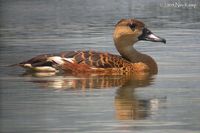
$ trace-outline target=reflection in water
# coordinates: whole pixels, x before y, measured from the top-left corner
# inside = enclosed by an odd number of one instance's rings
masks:
[[[31,78],[31,82],[37,83],[40,87],[45,88],[52,88],[60,90],[65,90],[82,89],[83,91],[87,89],[100,89],[105,88],[118,87],[114,101],[115,105],[114,103],[116,114],[116,118],[120,120],[125,120],[144,119],[150,115],[152,110],[158,107],[158,103],[159,103],[158,99],[139,99],[135,93],[135,89],[140,87],[144,87],[148,86],[152,84],[154,79],[152,74],[151,76],[147,73],[140,73],[132,75],[78,75],[80,76],[68,74],[60,76],[59,75],[55,76],[54,73],[36,73],[34,74],[25,74],[22,76],[33,77],[38,77],[36,78]]]
[[[138,119],[143,119],[149,115],[148,111],[150,110],[150,106],[151,100],[142,99],[138,99],[134,91],[135,91],[135,88],[148,86],[152,83],[153,79],[152,77],[148,75],[138,78],[132,78],[120,87],[117,90],[115,98],[115,102],[116,114],[117,119],[123,120]]]

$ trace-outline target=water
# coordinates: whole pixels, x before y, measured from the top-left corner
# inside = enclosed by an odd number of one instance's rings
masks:
[[[147,2],[142,1],[122,0],[124,1],[114,0],[75,0],[71,1],[59,0],[50,0],[46,1],[34,0],[20,0],[16,1],[8,0],[0,0],[1,17],[0,34],[1,43],[0,48],[0,64],[1,70],[0,74],[1,86],[0,94],[1,98],[0,129],[2,133],[13,132],[25,133],[30,132],[65,132],[83,133],[112,132],[119,133],[138,132],[153,133],[158,132],[187,133],[191,133],[199,132],[200,114],[200,62],[200,37],[200,4],[198,0],[186,1],[171,1],[151,0]],[[99,51],[105,51],[117,54],[117,51],[114,49],[112,37],[113,27],[116,22],[122,18],[129,18],[133,17],[144,21],[153,32],[167,40],[167,45],[148,42],[139,42],[136,46],[137,49],[152,56],[157,62],[159,69],[159,73],[153,76],[145,75],[135,75],[134,77],[118,76],[88,76],[58,75],[35,75],[25,74],[21,68],[9,68],[4,66],[12,64],[28,59],[33,56],[44,53],[53,53],[68,50],[78,50],[93,49]],[[174,3],[183,4],[195,4],[197,7],[177,7]]]

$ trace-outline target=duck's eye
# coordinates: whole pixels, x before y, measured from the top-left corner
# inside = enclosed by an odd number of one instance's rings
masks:
[[[135,24],[130,24],[129,27],[133,30],[135,30],[136,26]]]

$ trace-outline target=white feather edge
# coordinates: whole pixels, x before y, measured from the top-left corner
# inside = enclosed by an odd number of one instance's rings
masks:
[[[74,58],[63,58],[63,60],[65,60],[71,63],[74,63]]]
[[[51,56],[53,57],[49,57],[47,60],[47,61],[51,61],[52,63],[52,61],[60,65],[64,64],[64,60],[62,59],[65,59],[59,56]]]

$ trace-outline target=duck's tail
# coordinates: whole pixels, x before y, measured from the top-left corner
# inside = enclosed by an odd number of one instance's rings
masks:
[[[23,65],[19,63],[15,63],[17,64],[5,65],[7,67],[12,67],[21,66]]]

